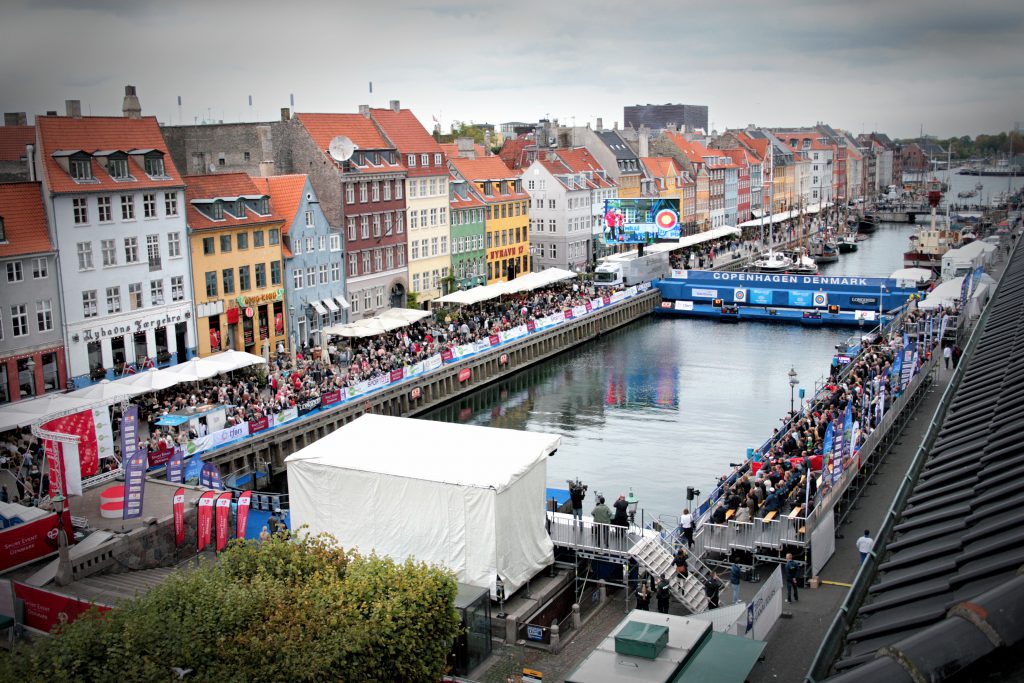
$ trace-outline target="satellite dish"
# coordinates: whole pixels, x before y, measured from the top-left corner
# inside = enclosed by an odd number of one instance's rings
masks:
[[[349,160],[352,156],[357,146],[346,136],[340,135],[333,138],[330,143],[328,149],[329,154],[335,161],[342,162]]]
[[[215,173],[217,169],[216,165],[211,163],[208,167],[209,174],[210,173]]]

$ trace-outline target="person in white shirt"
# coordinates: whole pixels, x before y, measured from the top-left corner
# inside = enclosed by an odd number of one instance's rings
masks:
[[[858,551],[859,551],[862,563],[865,561],[868,555],[872,551],[874,544],[874,539],[870,538],[869,530],[865,530],[863,536],[857,539],[856,544]]]
[[[680,517],[680,526],[682,533],[689,549],[693,547],[693,517],[690,513],[689,509],[684,509]]]

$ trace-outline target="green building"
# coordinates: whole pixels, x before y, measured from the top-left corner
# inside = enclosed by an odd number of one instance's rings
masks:
[[[450,184],[451,273],[454,279],[453,289],[467,289],[480,285],[486,284],[485,223],[485,204],[471,184],[453,177]]]

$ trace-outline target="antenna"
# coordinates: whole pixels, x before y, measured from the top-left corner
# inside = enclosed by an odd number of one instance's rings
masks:
[[[349,160],[352,156],[357,146],[346,136],[340,135],[333,138],[330,143],[328,148],[328,152],[333,159],[340,163]]]

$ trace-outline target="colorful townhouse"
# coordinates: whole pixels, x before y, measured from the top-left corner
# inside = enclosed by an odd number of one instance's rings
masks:
[[[576,147],[570,149],[564,148],[556,150],[557,158],[575,174],[579,174],[590,186],[590,209],[589,220],[591,265],[596,264],[597,259],[609,253],[609,249],[604,243],[603,238],[605,227],[605,209],[606,201],[618,197],[618,186],[609,173],[597,160],[595,156],[585,147]]]
[[[230,349],[268,356],[281,348],[291,351],[286,325],[286,303],[283,279],[282,233],[286,217],[276,211],[266,190],[261,190],[249,175],[242,173],[227,173],[218,175],[186,176],[186,200],[199,340],[199,354],[203,356]]]
[[[53,248],[60,254],[53,276],[60,282],[68,374],[76,388],[107,378],[112,379],[136,369],[173,364],[195,355],[196,337],[185,213],[185,182],[170,159],[155,117],[142,117],[136,96],[126,97],[125,117],[81,117],[78,103],[69,100],[69,116],[38,116],[35,166],[39,172]]]
[[[346,297],[345,258],[341,231],[332,230],[308,177],[300,174],[252,178],[260,193],[270,197],[272,208],[283,220],[281,231],[281,249],[283,258],[286,322],[291,349],[312,348],[327,342],[321,331],[326,327],[347,322],[350,305]]]
[[[458,178],[453,173],[449,180],[451,229],[451,271],[456,289],[467,289],[480,285],[486,284],[486,234],[485,203],[478,195],[473,184]]]
[[[530,271],[531,261],[528,202],[530,198],[522,186],[522,179],[496,156],[486,156],[478,158],[449,158],[448,163],[456,178],[473,184],[484,205],[486,233],[486,272],[487,284],[509,280]]]
[[[67,375],[56,252],[51,241],[39,182],[13,182],[0,184],[0,270],[3,274],[3,288],[0,297],[0,405],[54,391],[62,391],[67,385]]]
[[[446,156],[441,147],[422,125],[410,110],[401,108],[399,101],[393,100],[388,109],[370,109],[370,116],[384,137],[398,152],[400,160],[405,169],[405,192],[407,240],[407,259],[410,290],[421,307],[427,308],[430,301],[446,293],[444,283],[448,281],[451,267],[449,209],[450,196],[448,184],[449,178]]]

